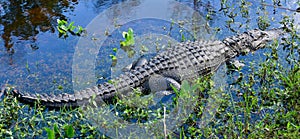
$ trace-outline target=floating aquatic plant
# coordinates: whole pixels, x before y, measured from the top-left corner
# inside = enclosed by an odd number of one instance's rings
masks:
[[[131,46],[135,44],[133,30],[134,29],[130,28],[129,27],[128,32],[123,32],[122,35],[125,40],[120,42],[120,45],[123,46]]]
[[[68,37],[68,33],[71,33],[69,34],[80,36],[84,31],[84,29],[80,26],[74,26],[74,22],[68,23],[67,21],[58,19],[57,20],[58,25],[57,28],[59,32],[60,37],[63,36],[64,36],[64,38]]]

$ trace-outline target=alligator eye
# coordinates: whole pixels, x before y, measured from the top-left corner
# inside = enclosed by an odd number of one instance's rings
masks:
[[[264,40],[264,38],[268,38],[269,37],[267,33],[263,32],[261,32],[260,35],[257,36],[259,37],[254,40]]]

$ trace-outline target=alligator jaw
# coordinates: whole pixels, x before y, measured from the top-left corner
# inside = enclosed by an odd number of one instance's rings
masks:
[[[226,38],[223,41],[223,43],[227,46],[231,48],[239,55],[239,54],[244,55],[250,52],[253,52],[257,50],[265,47],[267,43],[276,39],[280,36],[285,33],[284,30],[284,28],[275,28],[277,29],[272,29],[264,31],[262,31],[258,29],[251,30],[238,35]]]
[[[284,29],[282,28],[275,28],[277,29],[272,29],[264,31],[259,30],[255,29],[256,30],[249,31],[249,35],[253,37],[253,42],[251,42],[252,44],[251,50],[254,51],[265,47],[268,41],[269,42],[279,38],[279,37],[281,37],[279,36],[284,34]]]

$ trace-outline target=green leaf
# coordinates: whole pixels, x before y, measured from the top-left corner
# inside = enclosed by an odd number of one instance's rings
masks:
[[[180,94],[180,96],[185,97],[187,97],[192,88],[191,87],[189,83],[187,82],[189,81],[183,80],[181,87]]]
[[[76,27],[75,25],[74,27],[74,22],[71,22],[69,25],[67,21],[58,19],[57,20],[58,25],[57,28],[60,34],[60,38],[61,37],[63,33],[64,37],[67,37],[68,36],[68,32],[72,34],[76,34],[76,35],[80,36],[80,33],[82,33],[84,29],[80,26]],[[75,33],[74,30],[77,30]]]
[[[66,31],[63,30],[58,27],[57,28],[59,32],[59,33],[64,34],[66,34]]]
[[[44,129],[46,130],[48,137],[48,139],[55,139],[55,134],[54,130],[46,127]]]
[[[128,34],[132,35],[133,37],[133,29],[131,28],[128,29]]]
[[[54,123],[54,132],[60,134],[60,133],[57,123]]]
[[[116,59],[117,61],[117,57],[116,56],[111,54],[112,55],[108,55],[112,58],[111,59],[115,61]]]
[[[73,127],[71,126],[73,125],[66,125],[64,128],[65,132],[65,136],[68,138],[70,138],[74,137],[75,133],[75,131]]]
[[[122,46],[127,46],[125,41],[121,41],[120,44]]]
[[[74,22],[72,22],[68,25],[68,29],[72,31],[73,30],[77,27],[73,26]]]
[[[69,29],[70,31],[74,31],[76,28],[76,26],[70,26]]]
[[[134,29],[130,28],[128,30],[128,41],[133,42],[134,42],[134,37],[133,30]]]
[[[68,31],[68,29],[65,25],[61,25],[61,26],[58,27],[66,32]]]
[[[78,26],[78,29],[81,31],[83,31],[83,28],[80,26]]]
[[[66,22],[68,21],[57,19],[58,26],[64,25],[68,23]]]
[[[117,52],[117,48],[113,48],[113,51],[116,52]]]
[[[68,23],[68,22],[64,20],[61,20],[63,25],[69,24]]]
[[[58,85],[58,89],[61,90],[63,89],[63,86],[62,85]]]
[[[179,94],[179,90],[172,84],[170,84],[170,85],[172,89],[175,93],[175,94]]]
[[[183,33],[181,35],[181,40],[182,42],[186,41],[186,39]]]
[[[78,26],[77,29],[76,34],[80,36],[84,29],[80,26]]]
[[[126,41],[121,41],[120,44],[122,46],[129,46],[134,45],[135,42],[134,39],[133,29],[131,27],[130,29],[129,27],[128,32],[123,32],[122,35],[125,40]]]
[[[191,89],[189,88],[191,88],[189,84],[185,79],[182,83],[182,87],[181,85],[182,89],[182,90],[186,90],[187,91]]]

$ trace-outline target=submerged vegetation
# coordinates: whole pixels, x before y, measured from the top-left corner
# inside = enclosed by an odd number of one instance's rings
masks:
[[[300,49],[299,45],[300,39],[299,31],[295,27],[294,20],[288,16],[284,16],[280,24],[290,27],[289,34],[281,41],[276,39],[263,51],[263,55],[252,54],[251,57],[258,57],[252,60],[245,60],[245,66],[237,69],[231,69],[226,73],[229,79],[224,90],[219,88],[214,89],[215,81],[210,77],[201,77],[190,84],[184,82],[181,90],[175,90],[177,96],[172,99],[172,104],[177,105],[183,105],[178,103],[179,96],[187,100],[197,100],[194,105],[193,112],[185,119],[185,123],[174,131],[162,132],[154,133],[159,138],[239,138],[298,138],[300,135],[300,103],[299,99],[300,95],[300,62],[299,55]],[[51,139],[58,138],[109,138],[102,134],[97,128],[90,119],[86,117],[86,111],[93,111],[93,108],[82,109],[84,108],[53,110],[49,110],[38,104],[31,106],[24,105],[18,102],[18,100],[9,94],[0,101],[0,137],[7,138],[38,138],[43,137]],[[120,117],[125,120],[143,124],[150,120],[161,119],[171,111],[163,107],[155,109],[150,109],[144,107],[149,101],[136,92],[137,96],[132,96],[132,99],[118,100],[112,108],[116,116]],[[249,15],[249,7],[250,3],[245,0],[241,0],[240,5],[240,11],[233,10],[230,4],[226,0],[222,0],[220,12],[227,16],[226,26],[233,32],[238,32],[237,29],[249,27],[246,25],[250,22]],[[206,114],[205,107],[208,103],[209,96],[214,98],[219,105],[215,110],[215,115],[203,126],[201,119]],[[58,20],[58,30],[64,37],[69,33],[81,34],[83,30],[79,27],[73,32],[76,27],[63,20]],[[258,16],[256,21],[257,25],[260,29],[265,29],[270,28],[272,19],[264,14]],[[130,46],[134,44],[133,30],[130,28],[128,32],[124,32],[123,36],[125,40],[119,43],[124,46]],[[235,17],[238,16],[237,12],[241,12],[246,24],[235,23]],[[106,129],[113,128],[106,120],[101,123]],[[188,95],[191,91],[200,93],[197,97]],[[213,20],[213,15],[209,12],[208,21]],[[115,55],[110,55],[113,60],[117,60]],[[132,135],[132,139],[140,137]],[[141,107],[134,107],[138,103]],[[113,52],[118,50],[114,47]],[[217,91],[220,96],[215,95]]]

